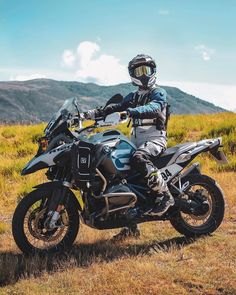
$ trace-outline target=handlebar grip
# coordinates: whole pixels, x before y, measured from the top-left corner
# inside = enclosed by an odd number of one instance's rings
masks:
[[[128,115],[126,111],[122,112],[120,112],[120,119],[123,120],[127,119]]]

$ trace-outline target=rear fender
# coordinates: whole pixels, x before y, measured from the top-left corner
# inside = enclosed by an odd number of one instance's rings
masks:
[[[176,160],[176,163],[182,166],[182,167],[186,167],[193,159],[201,153],[205,152],[209,152],[217,150],[221,145],[222,141],[222,138],[218,137],[220,138],[208,139],[206,139],[196,142],[196,146],[193,148],[187,151],[180,154]]]

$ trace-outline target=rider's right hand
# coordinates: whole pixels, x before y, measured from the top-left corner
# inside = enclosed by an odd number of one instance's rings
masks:
[[[101,108],[95,108],[97,109],[93,109],[83,113],[83,118],[89,120],[93,120],[97,118],[105,118],[106,114],[104,110]]]
[[[124,112],[119,112],[120,116],[121,121],[122,120],[126,120],[129,116],[129,113],[126,111],[122,111]]]
[[[83,120],[92,120],[96,117],[95,115],[95,111],[97,110],[93,109],[91,110],[86,111],[88,112],[84,112],[80,114],[80,118]]]

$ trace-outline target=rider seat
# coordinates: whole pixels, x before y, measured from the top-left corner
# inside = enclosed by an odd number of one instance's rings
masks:
[[[156,167],[160,169],[168,165],[169,165],[173,164],[180,154],[181,154],[192,149],[197,146],[196,142],[189,142],[187,143],[183,143],[167,149],[160,155],[162,156],[157,157],[153,162]]]

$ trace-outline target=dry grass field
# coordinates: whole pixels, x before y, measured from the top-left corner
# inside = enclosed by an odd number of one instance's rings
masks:
[[[142,235],[139,239],[131,238],[121,242],[113,242],[112,237],[119,230],[105,231],[98,231],[82,225],[76,241],[70,253],[44,256],[24,257],[17,248],[12,238],[11,231],[11,217],[18,200],[30,191],[33,186],[45,180],[44,171],[23,177],[19,176],[21,169],[34,154],[37,149],[37,139],[42,133],[44,125],[20,126],[0,126],[0,294],[89,294],[93,295],[104,294],[164,294],[169,295],[192,294],[231,295],[236,294],[236,145],[236,114],[225,113],[212,115],[184,115],[172,116],[169,128],[169,146],[182,142],[222,136],[225,150],[230,163],[221,167],[213,161],[210,155],[199,156],[196,160],[201,163],[203,173],[215,178],[224,191],[227,205],[225,217],[221,226],[214,234],[194,240],[188,240],[176,232],[168,222],[151,223],[141,224]],[[126,126],[120,126],[121,130],[128,134]]]

